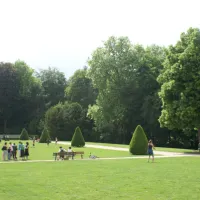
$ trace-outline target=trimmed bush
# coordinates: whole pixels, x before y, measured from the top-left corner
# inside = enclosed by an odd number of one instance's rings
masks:
[[[29,140],[29,136],[27,130],[24,128],[23,128],[20,136],[20,140]]]
[[[81,147],[85,146],[85,141],[82,134],[81,130],[78,126],[75,130],[75,132],[72,138],[71,145],[71,146],[76,147]]]
[[[148,142],[146,135],[143,129],[140,125],[138,125],[135,130],[133,134],[132,138],[130,142],[129,149],[130,153],[136,155],[143,155],[147,154],[147,150]]]
[[[39,143],[47,143],[47,140],[51,140],[50,137],[49,133],[47,129],[48,128],[44,128],[40,138]]]

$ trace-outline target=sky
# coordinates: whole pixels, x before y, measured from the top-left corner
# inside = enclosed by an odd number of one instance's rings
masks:
[[[199,10],[200,4],[200,0],[70,0],[0,0],[0,62],[14,62],[19,59],[24,61],[32,68],[37,70],[51,67],[55,67],[66,74],[67,78],[73,75],[76,70],[82,68],[87,65],[87,61],[93,51],[98,47],[103,45],[103,41],[105,41],[111,36],[128,36],[133,44],[149,45],[154,44],[167,46],[171,44],[175,44],[179,39],[181,33],[186,31],[190,27],[200,27],[200,14]]]

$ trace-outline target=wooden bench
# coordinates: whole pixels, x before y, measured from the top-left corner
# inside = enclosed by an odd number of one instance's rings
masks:
[[[69,157],[73,157],[71,158],[74,159],[74,156],[77,155],[81,155],[81,159],[83,159],[84,152],[56,152],[58,153],[53,153],[53,155],[55,158],[56,161],[58,156],[59,156],[59,157],[64,159],[65,160],[69,159]]]

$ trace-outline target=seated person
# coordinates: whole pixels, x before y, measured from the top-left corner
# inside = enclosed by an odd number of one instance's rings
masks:
[[[73,160],[74,156],[73,152],[74,152],[71,147],[69,147],[67,152],[72,153],[71,155]]]
[[[61,153],[64,152],[62,153],[67,152],[64,148],[60,147],[58,153],[60,153],[60,159],[64,160],[62,159],[64,159],[64,154]]]

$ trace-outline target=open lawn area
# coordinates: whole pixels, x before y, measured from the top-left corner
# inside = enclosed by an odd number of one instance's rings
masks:
[[[14,200],[23,199],[36,200],[40,199],[45,200],[51,200],[55,199],[59,200],[63,199],[74,200],[110,200],[115,199],[126,200],[130,199],[137,200],[190,200],[200,200],[200,188],[198,171],[200,164],[200,159],[193,157],[186,157],[184,158],[167,158],[157,159],[155,163],[147,163],[147,159],[121,160],[82,160],[38,163],[26,163],[0,164],[1,181],[0,184],[0,199],[5,200],[10,199]]]

